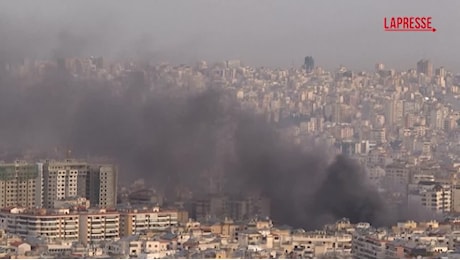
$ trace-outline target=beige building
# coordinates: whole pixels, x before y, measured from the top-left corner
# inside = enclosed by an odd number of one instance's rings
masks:
[[[330,257],[334,256],[334,254],[338,255],[347,256],[351,256],[352,240],[352,236],[348,234],[327,234],[323,232],[308,232],[306,233],[294,233],[292,236],[292,242],[293,250],[298,252],[301,251],[302,253],[300,257],[315,258],[321,257],[320,258],[329,256]]]
[[[161,210],[157,207],[149,210],[136,210],[125,212],[120,212],[120,236],[127,236],[131,235],[138,234],[149,231],[157,231],[164,230],[170,227],[177,226],[181,222],[185,222],[188,218],[187,212],[178,210]]]
[[[21,161],[16,161],[13,163],[4,163],[0,164],[0,208],[9,207],[35,207],[37,203],[36,195],[40,196],[39,193],[41,182],[37,164],[33,164]]]
[[[458,184],[456,184],[452,186],[452,211],[455,213],[460,213],[460,185]]]
[[[104,209],[96,211],[81,212],[79,218],[79,241],[85,245],[96,242],[107,240],[114,240],[120,237],[119,233],[120,223],[120,216],[118,212],[114,211],[107,211]]]
[[[0,212],[0,227],[8,233],[23,236],[43,237],[49,241],[77,241],[79,232],[79,219],[78,214],[71,213],[67,210],[48,211],[43,209],[37,210],[29,210],[17,208],[14,208],[10,210],[5,210]]]
[[[366,234],[367,233],[362,234],[358,232],[353,235],[352,244],[352,257],[359,259],[378,259],[385,258],[386,254],[386,244],[387,242],[386,235],[382,233]]]
[[[119,223],[120,217],[119,213],[115,211],[109,212],[104,209],[93,211],[89,211],[73,212],[68,209],[50,210],[43,209],[33,210],[15,208],[0,212],[0,228],[11,234],[22,236],[42,237],[51,242],[58,242],[67,241],[74,242],[79,241],[85,245],[89,243],[97,242],[105,240],[114,240],[119,238],[119,231],[120,227]]]

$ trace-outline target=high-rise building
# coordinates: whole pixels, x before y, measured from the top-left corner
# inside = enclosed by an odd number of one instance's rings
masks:
[[[434,128],[435,129],[442,129],[444,125],[444,120],[443,111],[440,109],[434,108],[436,109],[431,110],[430,113],[429,121],[430,127]]]
[[[312,56],[307,56],[306,58],[305,56],[304,66],[307,73],[311,73],[313,71],[314,67],[315,63],[314,65],[314,60]]]
[[[455,183],[452,187],[452,211],[456,213],[460,213],[460,185],[456,184]]]
[[[445,68],[443,67],[439,67],[441,68],[436,69],[436,76],[442,77],[442,78],[446,77],[447,73]]]
[[[115,166],[111,165],[92,165],[90,169],[90,173],[87,177],[86,182],[86,196],[90,201],[91,205],[98,207],[105,208],[115,207],[117,203],[116,199],[117,197],[117,170]]]
[[[377,63],[375,66],[375,70],[378,72],[384,70],[384,64],[382,63]]]
[[[404,108],[404,102],[401,100],[396,100],[394,97],[392,100],[388,100],[384,105],[385,109],[385,121],[388,126],[392,126],[396,124],[400,126],[403,122]]]
[[[37,164],[33,164],[21,161],[17,161],[13,163],[0,164],[0,208],[9,207],[36,207],[37,198],[36,200],[37,193],[36,189],[41,185],[38,168]]]
[[[422,73],[426,75],[426,76],[431,78],[433,75],[433,65],[430,60],[423,59],[418,62],[417,63],[417,73]]]
[[[47,208],[54,208],[54,200],[62,200],[68,198],[80,196],[86,196],[86,177],[89,171],[89,165],[84,162],[79,162],[75,160],[66,160],[64,161],[46,161],[43,165],[43,206]]]
[[[87,198],[90,202],[91,206],[99,207],[103,208],[116,206],[117,171],[115,166],[111,165],[95,165],[70,159],[63,161],[48,161],[43,164],[43,208],[54,208],[55,201],[79,197]]]

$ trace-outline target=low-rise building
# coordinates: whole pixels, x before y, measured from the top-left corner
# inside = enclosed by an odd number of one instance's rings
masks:
[[[42,237],[49,241],[77,241],[79,233],[79,215],[71,212],[67,209],[52,211],[48,211],[43,209],[37,210],[28,210],[16,208],[8,210],[4,210],[0,212],[0,224],[1,228],[5,229],[7,233],[19,235],[25,237]]]
[[[179,210],[162,210],[158,207],[154,207],[153,209],[137,210],[131,210],[120,213],[120,236],[127,236],[137,234],[144,233],[148,231],[158,231],[165,230],[171,227],[178,226],[180,222],[184,222],[188,219],[188,215],[185,211]]]
[[[120,225],[120,214],[116,211],[108,211],[104,209],[99,210],[91,210],[84,212],[79,215],[79,241],[85,245],[97,242],[118,239],[120,235],[119,233]]]

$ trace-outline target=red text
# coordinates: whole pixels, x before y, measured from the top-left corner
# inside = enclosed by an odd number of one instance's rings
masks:
[[[392,17],[388,19],[385,16],[384,21],[384,29],[387,30],[396,30],[400,29],[409,30],[407,29],[414,30],[430,30],[435,28],[432,28],[431,21],[432,17]]]

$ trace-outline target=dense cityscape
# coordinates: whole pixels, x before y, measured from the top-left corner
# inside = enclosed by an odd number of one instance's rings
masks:
[[[135,103],[142,102],[146,92],[167,91],[173,89],[175,93],[206,92],[209,88],[230,93],[242,108],[263,118],[281,137],[305,149],[312,146],[325,148],[325,154],[340,155],[359,164],[366,176],[366,187],[371,187],[384,202],[385,206],[394,216],[391,223],[380,224],[372,214],[361,214],[368,206],[364,205],[358,217],[346,211],[335,211],[324,220],[313,225],[296,222],[284,223],[271,197],[257,191],[235,195],[224,191],[222,175],[208,173],[202,194],[180,187],[171,192],[161,181],[137,176],[107,154],[86,157],[73,151],[73,145],[47,146],[46,154],[36,146],[24,147],[22,151],[10,143],[2,140],[2,159],[6,160],[0,164],[0,227],[2,231],[0,253],[2,257],[40,258],[287,258],[458,258],[459,220],[455,215],[460,212],[460,184],[456,184],[460,168],[459,153],[460,107],[456,96],[460,94],[460,77],[440,66],[435,68],[429,60],[423,59],[406,71],[396,71],[378,63],[371,71],[352,71],[343,66],[333,71],[326,71],[316,64],[313,57],[307,56],[302,66],[284,69],[258,68],[247,66],[237,60],[211,64],[204,61],[190,65],[174,65],[129,61],[117,62],[98,57],[61,58],[54,60],[28,60],[4,63],[0,71],[6,85],[14,82],[21,91],[32,91],[38,82],[49,82],[58,75],[66,75],[59,81],[109,86],[111,96],[129,89]],[[314,221],[316,212],[311,212],[306,219]],[[356,193],[366,192],[357,188]]]

